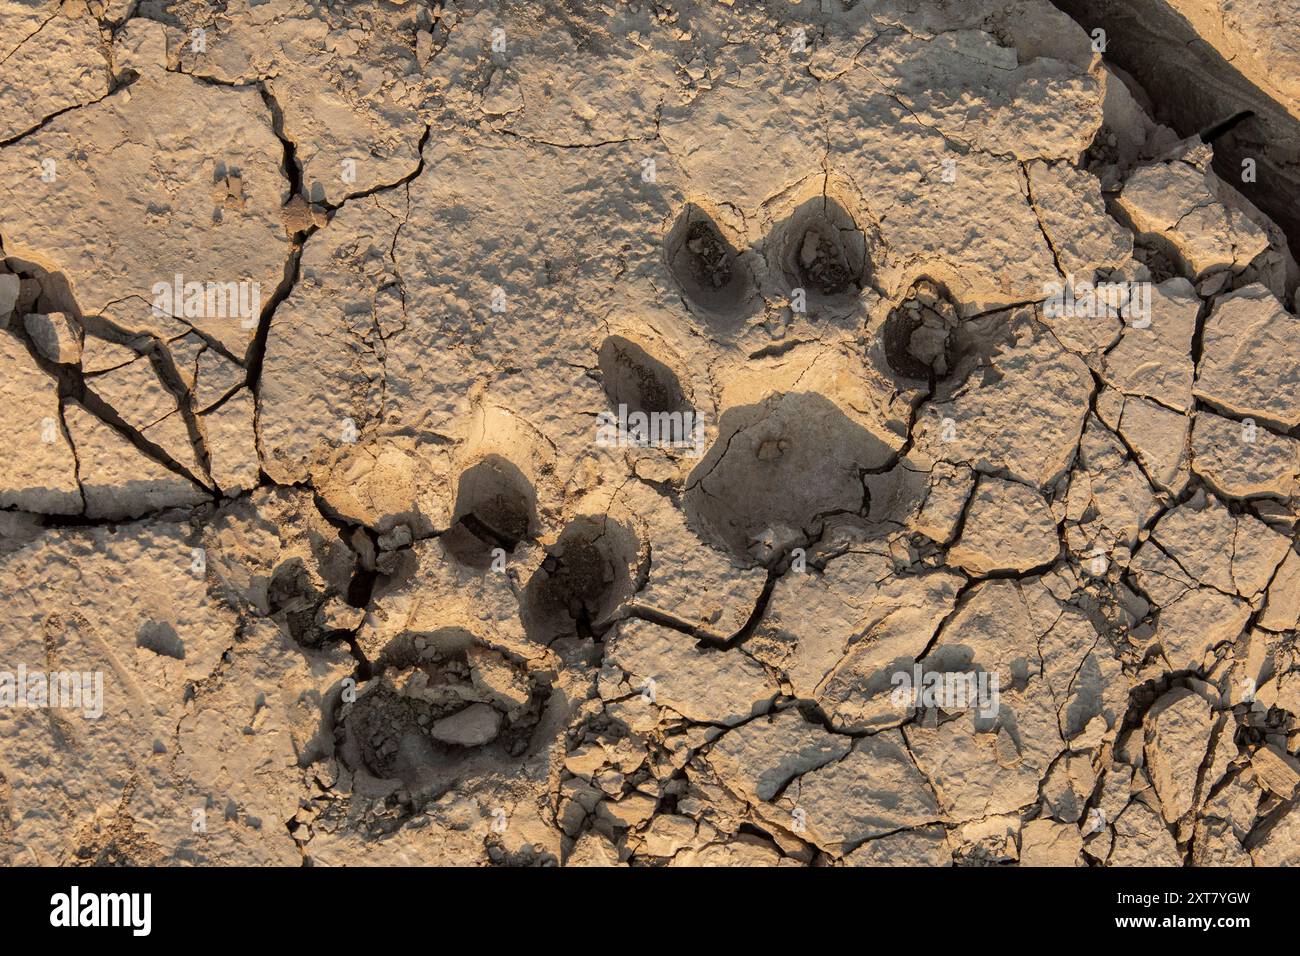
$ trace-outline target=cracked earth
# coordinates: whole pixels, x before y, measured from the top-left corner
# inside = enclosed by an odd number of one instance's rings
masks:
[[[1142,2],[743,0],[584,3],[271,0],[0,0],[0,861],[8,865],[791,865],[1270,866],[1300,863],[1300,323],[1295,312],[1300,86],[1294,18],[1266,3]],[[102,676],[101,714],[33,699],[19,671]],[[642,416],[688,422],[666,441],[603,439],[604,428]],[[1151,74],[1191,61],[1199,72],[1174,86]],[[1078,304],[1093,283],[1125,294]],[[936,693],[897,691],[928,674]]]

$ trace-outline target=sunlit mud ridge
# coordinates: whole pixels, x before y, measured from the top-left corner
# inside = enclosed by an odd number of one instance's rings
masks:
[[[1143,0],[1142,42],[1175,59],[1189,30],[1213,64],[1198,114],[1115,65],[1130,22],[1104,3],[712,0],[595,4],[287,0],[283,3],[0,0],[0,863],[11,865],[1300,865],[1300,333],[1293,223],[1274,211],[1295,202],[1290,140],[1257,141],[1300,121],[1292,52],[1273,43],[1263,0],[1213,24],[1196,0]]]

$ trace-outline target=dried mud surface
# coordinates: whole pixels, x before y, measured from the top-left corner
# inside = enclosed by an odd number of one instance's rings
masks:
[[[1038,0],[529,2],[0,0],[0,861],[6,865],[1274,866],[1300,863],[1300,353],[1291,239],[1300,46],[1269,4],[1154,0],[1132,5]],[[1129,75],[1121,62],[1133,44],[1180,63],[1185,30],[1203,64],[1176,84]],[[90,680],[72,706],[54,675]]]

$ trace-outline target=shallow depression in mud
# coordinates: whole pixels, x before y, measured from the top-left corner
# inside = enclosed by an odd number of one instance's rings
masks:
[[[800,542],[817,531],[825,517],[834,513],[865,513],[864,468],[875,467],[890,456],[886,445],[827,398],[813,393],[771,394],[761,403],[728,409],[721,418],[718,438],[688,479],[685,506],[688,518],[709,539],[746,561],[766,562],[772,548]]]
[[[755,297],[755,285],[751,269],[732,241],[727,238],[714,218],[701,206],[689,203],[681,212],[665,241],[665,256],[670,271],[687,301],[694,307],[724,318],[735,318],[748,312]]]
[[[932,378],[943,378],[952,371],[958,350],[954,340],[954,333],[959,323],[957,308],[939,286],[925,279],[914,284],[903,301],[890,311],[881,329],[880,334],[887,362],[894,373],[904,378],[926,381]]]
[[[610,336],[602,343],[599,353],[599,362],[604,390],[613,407],[626,406],[629,412],[668,413],[686,411],[689,406],[678,377],[671,368],[653,357],[641,346],[621,336]]]
[[[570,523],[564,530],[526,586],[521,611],[525,628],[530,638],[546,644],[562,635],[598,636],[608,617],[634,592],[640,549],[635,534],[618,522],[603,516],[582,516]]]
[[[447,535],[448,548],[461,561],[474,566],[484,565],[490,561],[492,551],[499,548],[511,553],[523,541],[536,534],[536,493],[531,483],[515,464],[502,455],[489,454],[465,470],[458,481],[452,528]]]
[[[780,279],[788,295],[802,289],[810,308],[824,305],[836,307],[851,304],[870,283],[869,237],[842,203],[830,195],[817,195],[803,202],[782,222],[776,225],[766,242],[769,271]]]

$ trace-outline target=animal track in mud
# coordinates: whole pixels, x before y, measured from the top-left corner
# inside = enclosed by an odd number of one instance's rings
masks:
[[[899,376],[923,381],[947,376],[954,368],[954,345],[952,333],[959,321],[956,307],[944,291],[934,283],[922,278],[913,285],[903,302],[891,310],[881,329],[882,343],[889,366]]]
[[[489,454],[462,472],[458,484],[453,519],[454,526],[447,539],[449,550],[465,563],[475,566],[486,565],[493,549],[498,547],[512,553],[519,543],[534,536],[536,532],[536,493],[531,483],[517,466],[502,455]]]
[[[833,402],[817,393],[770,394],[762,403],[728,409],[721,418],[717,440],[688,479],[685,505],[688,519],[707,536],[743,560],[762,562],[815,534],[823,516],[834,513],[861,513],[865,502],[861,470],[880,466],[891,453],[882,441],[848,416]]]
[[[834,44],[783,69],[773,43],[808,27],[808,4],[687,2],[660,17],[513,2],[440,20],[434,4],[332,3],[329,31],[261,5],[208,26],[219,49],[281,59],[296,81],[249,67],[238,84],[167,69],[166,34],[202,23],[140,3],[111,18],[69,3],[45,26],[4,21],[17,64],[49,61],[33,102],[9,113],[0,277],[0,438],[0,593],[8,598],[3,658],[28,665],[115,663],[93,761],[64,745],[80,733],[74,714],[8,720],[0,767],[0,861],[227,864],[1056,865],[1300,863],[1296,689],[1296,428],[1294,251],[1244,199],[1228,154],[1265,127],[1218,116],[1171,132],[1168,107],[1089,51],[1090,37],[1038,0],[973,15],[960,4],[898,4],[890,16],[819,15]],[[1045,315],[1043,292],[1067,270],[1094,281],[1157,285],[1153,328],[1108,314]],[[184,274],[185,289],[264,290],[247,323],[176,302],[149,315],[152,284]],[[997,674],[997,711],[976,715],[962,679]],[[1268,46],[1267,19],[1243,29],[1234,71]],[[354,67],[369,81],[322,102],[319,81]],[[105,49],[121,79],[81,74]],[[195,835],[186,810],[206,803],[210,833]],[[511,47],[486,61],[483,38],[501,30]],[[632,414],[610,442],[609,409]],[[1258,190],[1278,192],[1265,154]]]
[[[653,357],[641,346],[620,336],[610,336],[603,342],[599,351],[599,362],[604,390],[613,406],[626,405],[630,412],[657,413],[687,411],[689,406],[677,375],[666,365]]]
[[[420,766],[432,763],[437,757],[426,731],[433,719],[434,708],[427,702],[402,696],[392,687],[373,682],[345,714],[343,721],[347,732],[356,743],[361,763],[368,772],[380,779],[413,779]]]
[[[493,745],[516,757],[525,751],[549,691],[549,684],[534,679],[524,667],[485,645],[464,628],[446,627],[424,634],[402,634],[382,650],[377,665],[381,671],[352,703],[343,705],[339,713],[338,738],[345,760],[382,780],[399,780],[409,787],[422,787],[476,749]]]
[[[691,306],[728,318],[735,318],[745,314],[755,295],[753,275],[743,256],[732,242],[726,238],[714,218],[700,206],[692,203],[683,209],[666,240],[665,251],[668,268]]]
[[[824,295],[832,296],[847,292],[855,280],[847,258],[832,232],[826,229],[810,228],[804,235],[800,245],[797,262],[802,277],[805,283]]]
[[[328,632],[318,619],[318,613],[326,597],[312,586],[308,572],[301,559],[295,558],[279,566],[272,575],[267,591],[267,599],[272,619],[280,623],[299,646],[312,648],[320,646],[327,638]]]
[[[770,271],[781,278],[787,290],[801,288],[805,290],[810,308],[820,305],[842,306],[851,303],[870,282],[869,241],[867,235],[842,203],[832,196],[819,194],[801,203],[783,222],[776,226],[766,242]]]
[[[526,631],[531,638],[546,644],[565,633],[593,637],[610,616],[635,590],[634,574],[639,562],[640,547],[635,534],[618,522],[603,516],[581,516],[568,525],[526,587],[523,599],[522,616]]]

